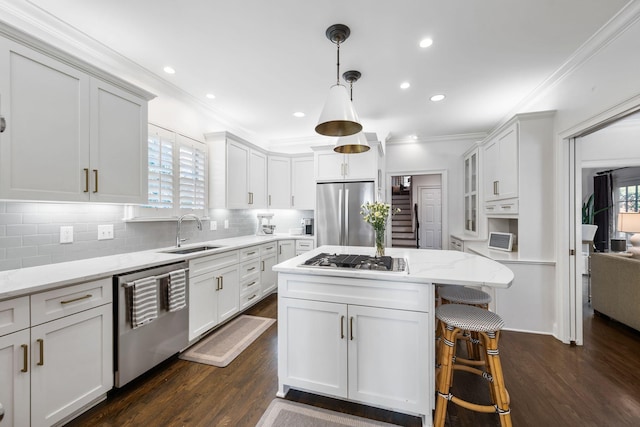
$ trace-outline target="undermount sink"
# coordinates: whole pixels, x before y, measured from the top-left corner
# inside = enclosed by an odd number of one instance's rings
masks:
[[[183,248],[179,248],[168,250],[163,251],[164,253],[181,254],[187,254],[197,252],[205,251],[220,248],[217,246],[213,246],[205,245],[207,246],[202,246]]]

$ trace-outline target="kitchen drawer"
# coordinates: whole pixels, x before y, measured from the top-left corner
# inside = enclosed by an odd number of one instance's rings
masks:
[[[259,287],[253,287],[252,290],[240,296],[240,311],[254,304],[260,300],[260,295],[261,291]]]
[[[30,324],[29,313],[29,296],[25,296],[4,301],[0,301],[0,336],[15,332],[22,329],[29,328]]]
[[[193,259],[189,261],[189,278],[193,277],[223,268],[238,263],[238,250],[226,252]]]
[[[296,245],[295,249],[297,254],[314,249],[314,244],[313,240],[309,239],[299,239],[297,240],[296,241]]]
[[[501,215],[518,214],[518,199],[512,199],[503,201],[495,202],[485,202],[485,212],[487,216],[496,215]]]
[[[270,243],[261,245],[260,248],[260,256],[262,257],[267,256],[272,254],[276,254],[277,250],[277,241],[276,243],[275,241]]]
[[[249,247],[241,249],[240,250],[240,262],[243,262],[250,259],[256,258],[260,256],[260,247],[261,246],[258,245]]]
[[[259,276],[260,270],[260,263],[259,259],[254,259],[256,260],[249,261],[241,264],[239,271],[239,280],[242,282],[254,276]]]
[[[248,279],[240,283],[240,294],[241,296],[255,291],[259,292],[261,284],[260,283],[260,279],[259,275],[257,276],[248,278]]]
[[[112,277],[102,279],[31,295],[31,325],[34,326],[57,319],[108,303],[112,303]]]
[[[457,238],[453,236],[450,236],[450,245],[449,249],[452,250],[460,251],[464,252],[464,242],[460,239]]]

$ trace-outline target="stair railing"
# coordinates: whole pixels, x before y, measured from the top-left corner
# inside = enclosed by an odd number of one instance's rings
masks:
[[[415,227],[414,230],[416,238],[416,248],[419,250],[420,246],[419,239],[420,241],[419,228],[420,226],[418,216],[418,204],[416,203],[413,210],[412,216],[414,220]]]

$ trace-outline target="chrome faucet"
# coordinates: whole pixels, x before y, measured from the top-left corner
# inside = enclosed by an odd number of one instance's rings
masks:
[[[182,239],[181,236],[181,224],[184,218],[189,217],[190,217],[194,218],[197,222],[197,226],[199,230],[202,230],[202,223],[199,217],[194,214],[192,214],[188,213],[183,215],[178,218],[177,224],[177,228],[176,247],[181,247],[181,243],[188,239]]]

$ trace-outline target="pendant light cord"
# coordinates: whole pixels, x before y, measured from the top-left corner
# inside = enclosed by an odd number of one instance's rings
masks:
[[[339,85],[340,81],[340,75],[339,71],[340,63],[340,40],[338,39],[336,40],[337,50],[337,65],[336,80],[336,84]]]

